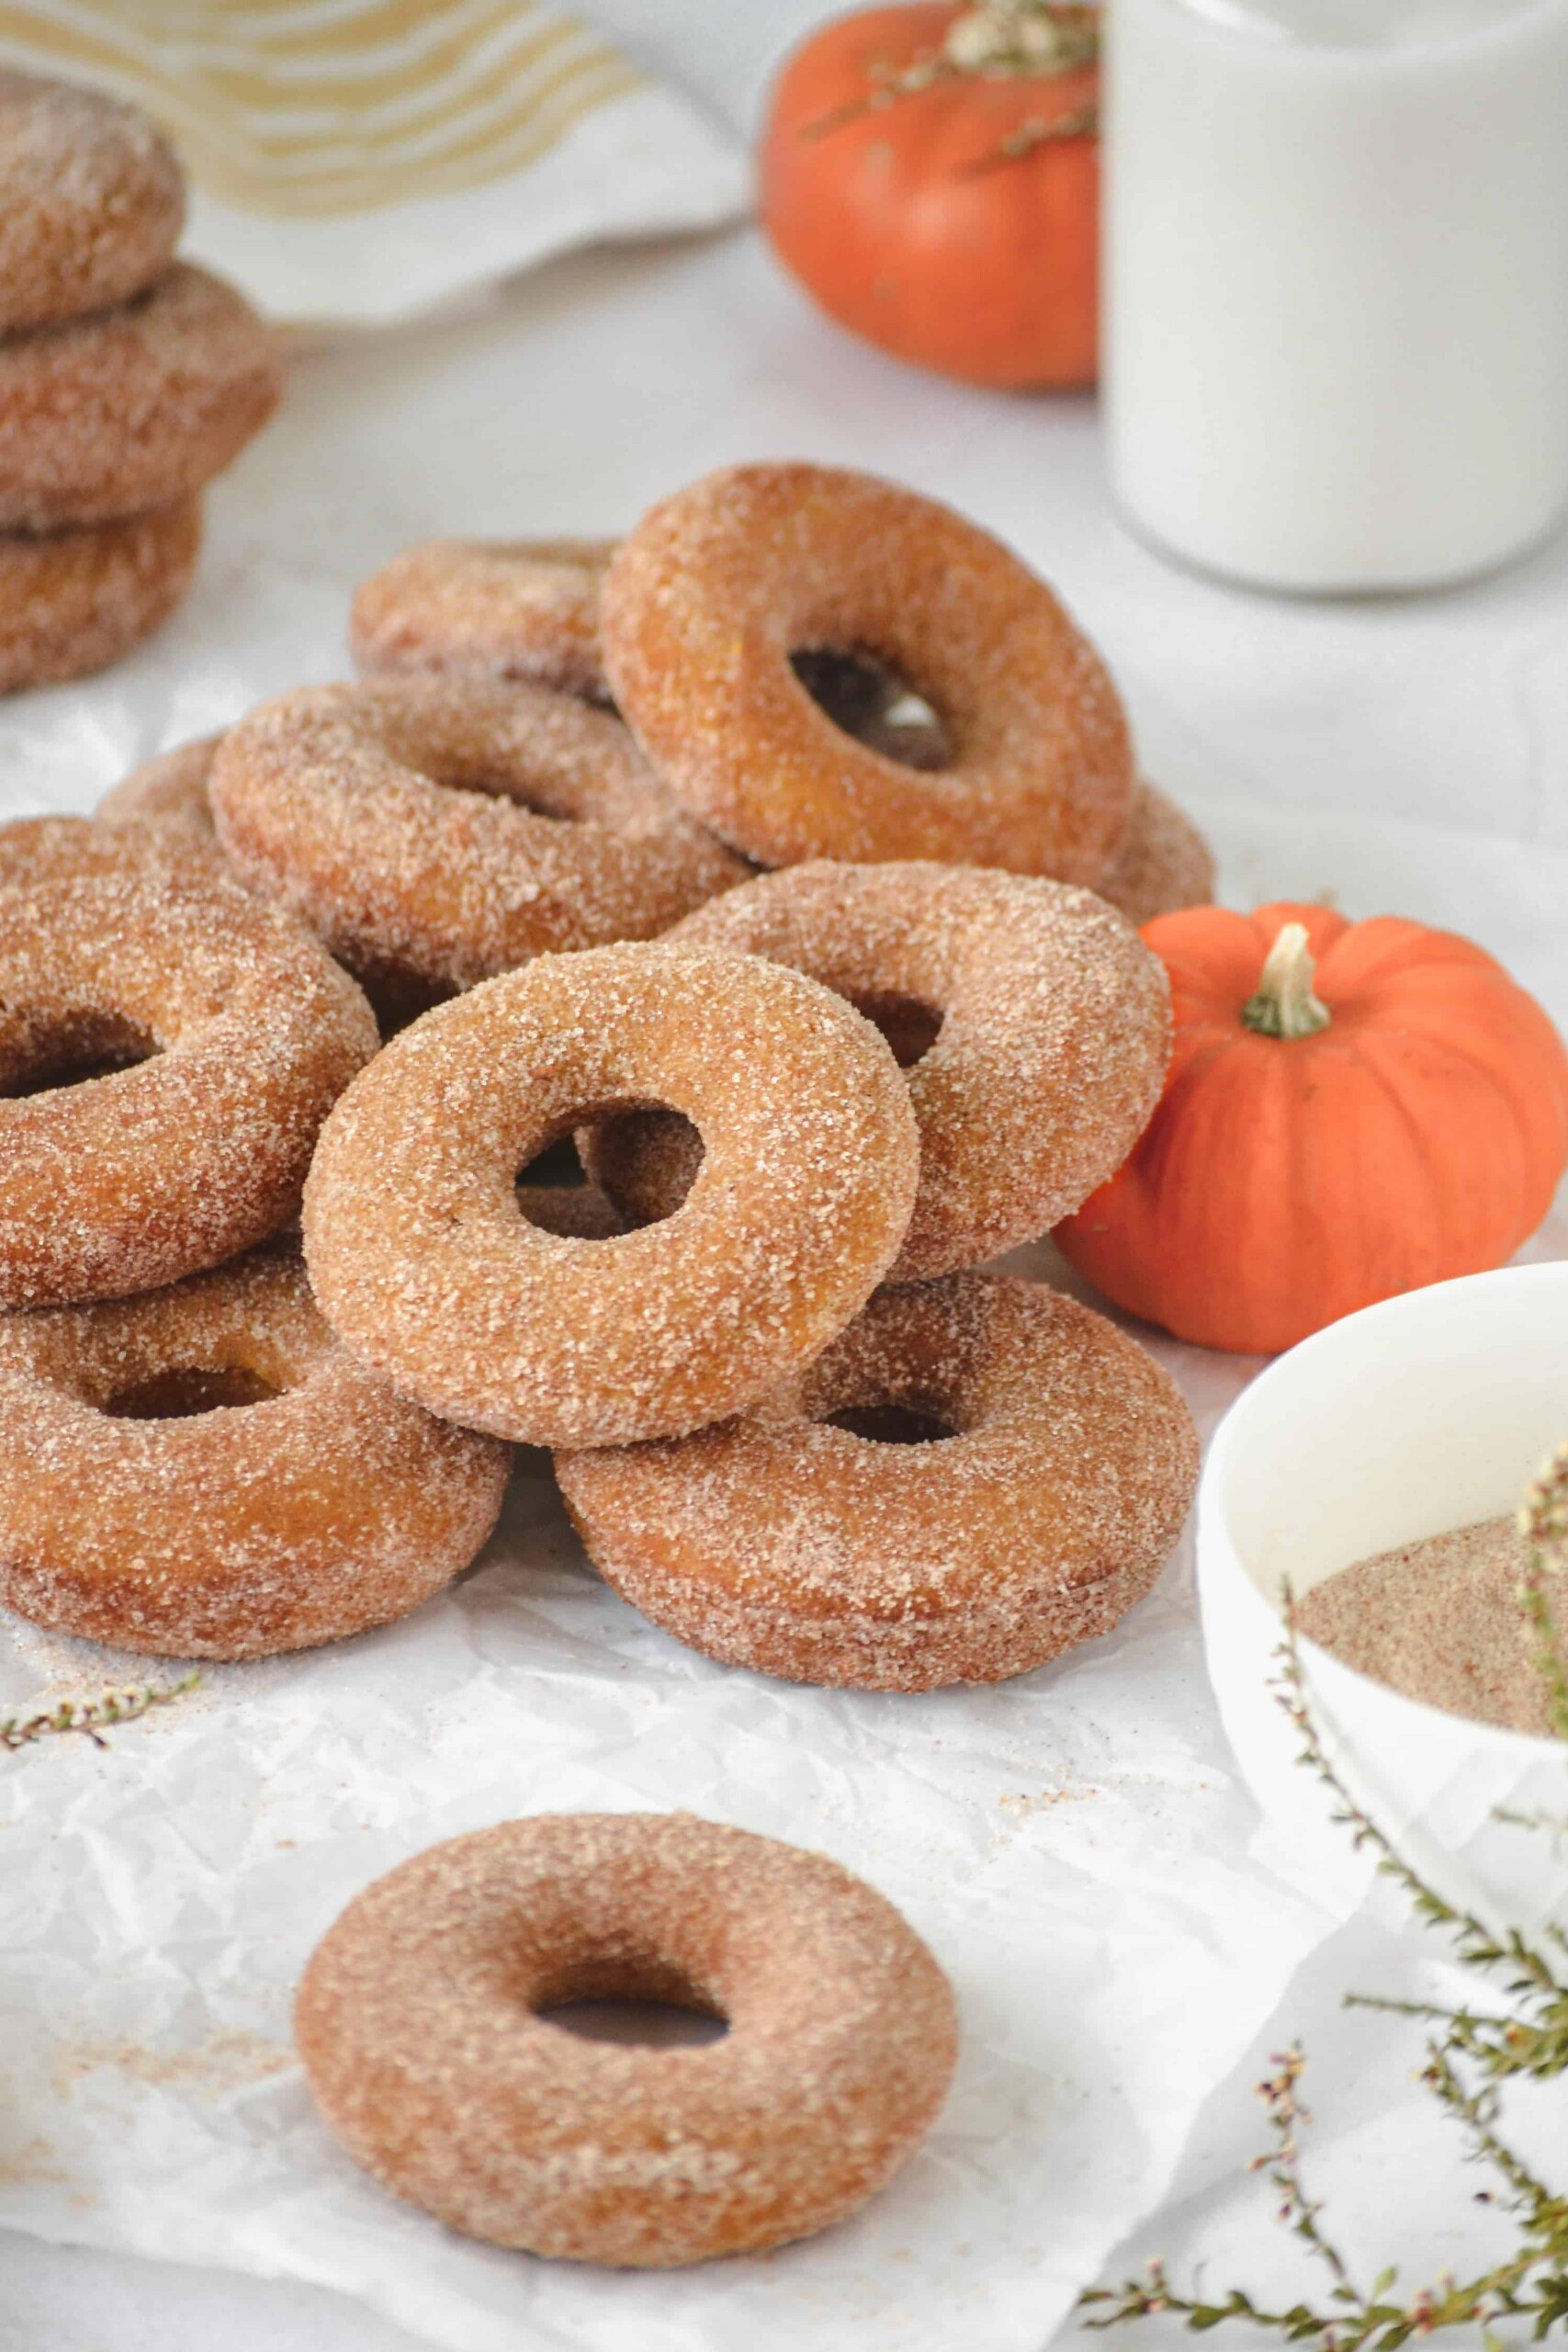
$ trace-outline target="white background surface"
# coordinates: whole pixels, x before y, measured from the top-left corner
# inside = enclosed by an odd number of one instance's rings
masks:
[[[820,325],[749,235],[707,245],[558,265],[480,316],[301,362],[285,415],[216,493],[197,602],[150,655],[104,682],[14,702],[0,714],[0,780],[8,807],[85,806],[141,752],[232,717],[237,704],[221,653],[224,612],[268,610],[277,671],[248,689],[298,683],[298,652],[362,571],[409,539],[433,531],[592,532],[620,528],[655,494],[730,457],[794,454],[873,465],[950,500],[1010,537],[1059,584],[1125,684],[1150,768],[1214,825],[1230,899],[1336,890],[1349,912],[1393,909],[1474,929],[1567,1018],[1568,975],[1556,933],[1568,859],[1568,660],[1563,626],[1568,558],[1562,542],[1514,573],[1460,594],[1419,603],[1319,607],[1254,601],[1168,571],[1121,532],[1104,504],[1089,405],[993,398],[905,373]],[[1246,2089],[1268,2050],[1303,2030],[1314,2052],[1320,2183],[1345,2202],[1369,2267],[1407,2253],[1413,2275],[1489,2243],[1452,2152],[1407,2084],[1419,2049],[1381,2019],[1339,2015],[1340,1989],[1408,1981],[1419,1946],[1364,1921],[1323,1947],[1232,2080],[1216,2086],[1165,2214],[1136,2244],[1289,2298],[1304,2283],[1294,2251],[1268,2228],[1268,2195],[1238,2172],[1263,2137]],[[310,2290],[66,2252],[0,2233],[0,2352],[51,2341],[73,2352],[195,2352],[220,2337],[236,2352],[407,2352],[416,2339],[346,2300]],[[739,117],[751,100],[763,44],[818,9],[716,11],[662,0],[654,29],[635,0],[598,11]],[[1166,2350],[1175,2335],[1157,2322],[1129,2340]]]

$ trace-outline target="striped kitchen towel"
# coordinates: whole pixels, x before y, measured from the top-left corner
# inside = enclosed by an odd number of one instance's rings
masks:
[[[591,241],[712,225],[737,216],[748,202],[746,163],[734,143],[680,94],[653,83],[583,21],[535,0],[0,0],[0,61],[108,87],[147,107],[171,134],[193,183],[186,251],[232,278],[273,318],[295,323],[380,323],[412,316],[551,254]]]

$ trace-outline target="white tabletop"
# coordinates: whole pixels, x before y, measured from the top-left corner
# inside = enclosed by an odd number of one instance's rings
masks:
[[[1211,810],[1247,808],[1257,855],[1304,897],[1338,886],[1351,839],[1357,863],[1404,911],[1459,921],[1463,910],[1436,903],[1416,851],[1427,826],[1470,836],[1467,855],[1529,883],[1531,845],[1568,848],[1568,667],[1561,654],[1568,548],[1561,542],[1510,575],[1446,598],[1345,608],[1255,601],[1169,571],[1123,533],[1105,505],[1092,404],[985,396],[899,369],[819,322],[750,233],[694,245],[585,257],[549,268],[477,316],[310,356],[298,367],[285,414],[213,498],[210,551],[199,593],[220,595],[235,567],[302,562],[336,583],[430,531],[590,533],[619,529],[654,495],[729,458],[799,454],[873,466],[950,500],[1017,542],[1056,582],[1115,664],[1163,779]],[[1213,2095],[1163,2216],[1141,2233],[1122,2268],[1156,2250],[1291,2297],[1305,2284],[1295,2250],[1268,2229],[1269,2197],[1243,2168],[1264,2137],[1245,2085],[1274,2046],[1304,2031],[1317,2052],[1318,2184],[1345,2197],[1371,2269],[1407,2249],[1414,2270],[1461,2258],[1446,2217],[1466,2215],[1469,2184],[1408,2080],[1419,2049],[1382,2020],[1341,2017],[1340,1990],[1412,1982],[1416,1948],[1382,1925],[1357,1923],[1328,1942],[1303,1973],[1249,2063]],[[53,2343],[75,2352],[207,2352],[216,2339],[240,2352],[411,2352],[416,2339],[358,2305],[310,2288],[137,2262],[0,2234],[0,2352]],[[742,41],[728,10],[712,50],[698,0],[661,7],[654,46],[739,116],[752,104],[764,51],[818,8],[792,0]],[[220,678],[192,677],[156,731],[172,736],[226,717]],[[79,792],[47,775],[40,801],[87,801],[110,777],[118,748],[111,727]],[[638,31],[637,0],[601,9],[628,37]],[[1251,897],[1245,858],[1227,876],[1229,896]],[[1562,1005],[1562,974],[1524,976]],[[1177,2340],[1171,2323],[1142,2332],[1152,2352]]]

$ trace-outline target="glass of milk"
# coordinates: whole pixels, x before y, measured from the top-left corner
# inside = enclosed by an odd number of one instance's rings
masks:
[[[1188,561],[1253,585],[1314,594],[1432,588],[1495,568],[1544,537],[1568,504],[1568,0],[1107,0],[1105,389],[1111,466],[1116,499],[1134,528]]]

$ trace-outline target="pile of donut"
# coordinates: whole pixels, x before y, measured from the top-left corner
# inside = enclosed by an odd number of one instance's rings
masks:
[[[266,327],[231,286],[173,255],[185,219],[185,186],[177,161],[155,126],[139,110],[90,89],[6,69],[0,80],[0,693],[78,677],[116,661],[171,614],[188,588],[201,537],[202,490],[265,422],[279,398],[279,358]]]
[[[825,467],[733,467],[658,504],[617,548],[425,547],[367,582],[354,611],[359,681],[290,692],[126,780],[93,819],[28,819],[0,831],[0,1596],[41,1624],[140,1651],[232,1659],[338,1639],[411,1611],[477,1555],[498,1515],[513,1443],[545,1447],[591,1558],[649,1620],[716,1659],[795,1680],[906,1692],[1019,1674],[1112,1625],[1153,1584],[1190,1506],[1199,1447],[1179,1392],[1149,1354],[1104,1318],[1047,1286],[978,1268],[1060,1221],[1121,1164],[1159,1098],[1171,1039],[1165,969],[1096,884],[1143,911],[1208,893],[1207,854],[1183,817],[1136,785],[1122,710],[1106,670],[1044,584],[981,529],[906,489]],[[297,2026],[310,2086],[344,2144],[384,2184],[472,2234],[586,2260],[662,2265],[781,2242],[852,2211],[911,2150],[942,2098],[955,2047],[951,1992],[931,1955],[882,1898],[821,1859],[681,1815],[514,1823],[420,1856],[352,1904],[306,1972]],[[558,2033],[539,2013],[566,1997],[630,1993],[720,2012],[730,2033],[701,2053],[614,2049]]]

